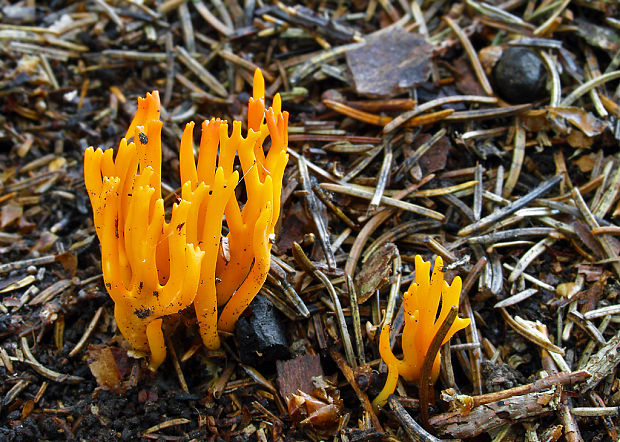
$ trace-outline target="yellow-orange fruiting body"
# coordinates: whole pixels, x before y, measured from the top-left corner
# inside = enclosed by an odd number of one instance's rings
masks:
[[[227,123],[215,118],[203,124],[198,159],[195,163],[190,141],[182,142],[180,154],[182,182],[208,182],[216,161],[215,156],[218,151],[217,166],[227,179],[233,175],[235,156],[239,158],[243,175],[242,184],[245,188],[247,198],[242,209],[240,201],[234,196],[229,199],[224,212],[229,233],[226,237],[226,253],[220,253],[217,259],[215,275],[218,280],[216,287],[218,306],[223,307],[217,327],[221,331],[232,332],[236,321],[258,292],[266,279],[270,263],[271,237],[280,213],[280,199],[283,175],[288,159],[288,112],[281,112],[281,100],[278,93],[274,98],[272,107],[265,110],[264,81],[261,71],[256,69],[254,77],[254,89],[248,105],[248,135],[242,136],[242,123],[234,120],[230,136]],[[214,304],[211,290],[199,290],[194,302],[204,344],[209,348],[218,348],[219,344],[213,322]],[[269,136],[271,143],[269,152],[265,154],[263,144]],[[191,140],[191,129],[186,128],[183,139]]]
[[[86,149],[84,162],[85,184],[93,207],[95,227],[101,244],[103,276],[107,291],[115,302],[115,318],[120,332],[134,349],[151,354],[150,368],[156,368],[165,358],[165,347],[161,324],[163,317],[177,312],[191,305],[202,282],[201,270],[205,253],[197,244],[195,230],[200,212],[210,211],[214,215],[217,243],[213,257],[217,254],[224,207],[232,194],[237,181],[235,174],[228,181],[224,181],[220,170],[219,178],[210,185],[202,184],[191,192],[185,185],[182,200],[174,205],[170,222],[165,221],[164,205],[160,190],[161,150],[161,123],[159,119],[159,95],[155,92],[138,101],[138,110],[127,134],[129,138],[121,140],[115,160],[112,150]],[[214,214],[219,209],[219,218]]]
[[[220,347],[218,329],[230,332],[239,316],[264,284],[269,268],[272,237],[279,214],[282,179],[287,160],[287,143],[288,114],[281,111],[280,95],[275,95],[272,108],[265,109],[264,80],[258,69],[254,77],[254,92],[248,107],[248,132],[246,138],[241,135],[241,122],[233,122],[232,135],[228,136],[228,124],[218,119],[203,122],[198,158],[194,158],[193,134],[194,122],[187,124],[182,136],[180,149],[181,201],[173,206],[171,222],[166,222],[161,194],[161,130],[159,94],[155,92],[139,99],[137,111],[114,159],[112,150],[87,149],[84,162],[85,184],[93,207],[95,227],[101,244],[103,273],[106,287],[115,304],[115,317],[120,331],[134,349],[151,353],[151,367],[155,368],[164,360],[166,351],[161,326],[163,317],[177,312],[194,303],[203,342],[210,350]],[[240,160],[247,200],[241,204],[234,195],[240,176],[233,168],[236,155]],[[226,254],[220,250],[224,215],[228,228]],[[264,153],[263,144],[268,136],[271,140],[269,154]],[[218,305],[224,307],[218,323]]]
[[[382,328],[380,337],[379,350],[382,358],[388,367],[388,378],[382,392],[374,399],[373,404],[381,406],[385,404],[389,395],[394,392],[399,375],[409,382],[419,382],[423,363],[432,340],[453,306],[458,306],[462,284],[460,277],[456,276],[450,286],[444,281],[443,264],[441,257],[436,258],[432,275],[430,275],[430,262],[424,261],[420,255],[415,256],[415,280],[404,295],[404,305],[405,315],[402,339],[403,360],[395,357],[390,347],[389,338],[390,324],[385,324]],[[446,343],[455,333],[469,325],[470,320],[457,317],[451,326],[442,344]],[[437,354],[431,372],[432,382],[436,381],[440,368],[440,355]]]
[[[225,211],[226,219],[230,232],[228,236],[229,257],[219,256],[217,267],[217,275],[221,282],[217,285],[218,305],[224,306],[246,281],[251,287],[246,286],[242,292],[247,295],[238,295],[231,305],[225,308],[223,315],[238,311],[242,304],[246,304],[248,293],[258,291],[263,283],[258,284],[259,278],[253,281],[246,279],[255,258],[253,253],[248,253],[257,244],[255,240],[256,226],[262,212],[266,210],[265,203],[267,199],[271,200],[272,213],[268,220],[268,235],[272,234],[280,212],[280,199],[284,169],[288,160],[287,148],[288,142],[288,112],[281,112],[281,97],[276,93],[271,108],[265,110],[264,81],[261,71],[257,70],[254,75],[253,94],[248,103],[248,136],[244,139],[241,135],[241,123],[234,122],[231,138],[227,137],[227,130],[219,132],[221,141],[219,164],[223,166],[225,171],[232,171],[234,156],[234,146],[239,146],[237,150],[243,173],[243,180],[247,195],[247,202],[241,211],[237,199],[231,199]],[[232,331],[231,320],[220,321],[220,329]],[[268,154],[264,154],[263,143],[269,135],[271,144]],[[272,184],[267,183],[269,177]],[[267,240],[267,247],[271,248]],[[266,186],[270,186],[269,192]]]

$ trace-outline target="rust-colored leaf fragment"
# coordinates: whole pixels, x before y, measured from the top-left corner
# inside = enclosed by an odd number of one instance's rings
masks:
[[[320,387],[315,389],[310,395],[300,390],[287,399],[287,406],[291,420],[294,424],[303,428],[311,435],[323,439],[328,438],[337,433],[345,420],[345,416],[342,412],[343,403],[338,389],[324,382]]]
[[[33,252],[38,252],[45,253],[50,251],[50,250],[57,241],[58,240],[58,236],[50,232],[43,232],[37,242],[32,249]]]
[[[109,346],[100,346],[90,345],[87,352],[88,365],[97,382],[98,386],[106,390],[110,390],[120,394],[124,392],[122,387],[121,380],[117,364],[113,354]]]
[[[62,266],[72,277],[76,275],[78,262],[77,257],[74,253],[68,251],[63,253],[56,256],[55,261],[59,262]]]
[[[20,218],[23,213],[23,206],[12,202],[7,203],[9,204],[4,205],[0,211],[0,229],[3,229]]]
[[[573,125],[581,130],[586,136],[591,137],[599,134],[604,130],[605,126],[603,122],[595,117],[589,112],[581,108],[573,107],[549,107],[548,110],[551,114],[559,116],[565,119]]]
[[[420,158],[419,162],[423,175],[426,176],[432,173],[443,170],[445,167],[451,145],[448,137],[443,136]],[[430,135],[424,134],[416,144],[414,144],[414,148],[421,144],[426,140],[430,139]]]
[[[588,155],[584,155],[579,157],[574,163],[581,171],[581,172],[586,173],[592,171],[596,161],[595,154]]]

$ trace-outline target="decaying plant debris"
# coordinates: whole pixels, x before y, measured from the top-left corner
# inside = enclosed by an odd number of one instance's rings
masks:
[[[619,292],[620,141],[620,8],[611,0],[408,1],[400,0],[288,3],[227,0],[95,1],[42,4],[0,1],[0,375],[0,440],[65,439],[261,440],[296,439],[389,440],[481,437],[485,440],[617,440],[620,388],[616,373],[620,361]],[[163,192],[170,207],[180,189],[176,147],[186,121],[215,117],[243,120],[253,72],[259,66],[265,74],[268,98],[283,90],[283,108],[291,112],[288,165],[282,193],[282,214],[269,277],[260,293],[276,307],[289,346],[254,354],[262,363],[248,366],[246,333],[226,336],[221,351],[203,349],[192,312],[165,318],[168,360],[153,374],[116,332],[112,304],[102,285],[100,257],[83,182],[82,155],[88,145],[115,147],[135,111],[135,98],[157,87],[163,102]],[[414,255],[443,257],[447,279],[464,278],[460,314],[472,323],[442,348],[441,378],[431,390],[402,382],[381,411],[370,404],[383,385],[386,371],[377,347],[381,323],[391,321],[395,354],[399,352],[403,320],[402,293],[411,281]],[[257,330],[253,340],[270,339]]]

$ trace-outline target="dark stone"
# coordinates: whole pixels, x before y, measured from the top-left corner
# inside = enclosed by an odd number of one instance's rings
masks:
[[[261,295],[257,295],[249,307],[250,315],[240,317],[236,324],[236,334],[241,361],[246,364],[256,366],[259,362],[262,368],[272,369],[275,365],[275,360],[286,359],[290,357],[285,333],[280,321],[279,314],[271,302]]]
[[[546,71],[542,62],[536,54],[528,48],[522,47],[509,47],[504,50],[500,59],[495,66],[493,71],[496,91],[502,98],[512,103],[524,103],[532,101],[543,97],[545,91]]]

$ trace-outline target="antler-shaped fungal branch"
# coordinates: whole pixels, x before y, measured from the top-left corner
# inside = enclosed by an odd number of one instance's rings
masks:
[[[219,119],[203,123],[198,162],[194,161],[193,144],[193,122],[187,124],[182,136],[180,152],[180,165],[181,181],[185,183],[182,189],[182,199],[188,198],[192,195],[205,194],[212,200],[207,204],[193,207],[196,212],[197,222],[188,226],[188,239],[202,250],[206,257],[202,262],[200,281],[194,303],[203,343],[208,349],[218,349],[220,344],[217,326],[216,259],[219,251],[224,210],[229,201],[234,198],[234,191],[239,179],[237,171],[226,174],[221,166],[215,169],[218,139],[213,137],[213,132],[220,124]]]
[[[181,181],[191,182],[193,187],[197,182],[212,182],[217,157],[218,173],[222,172],[227,182],[238,179],[237,173],[233,171],[235,156],[239,156],[247,198],[242,210],[236,197],[232,196],[228,201],[224,212],[229,232],[226,238],[225,252],[218,255],[216,274],[218,281],[216,287],[218,306],[225,306],[218,322],[218,329],[231,332],[237,319],[261,288],[266,278],[270,264],[271,236],[280,213],[280,199],[283,175],[288,158],[288,112],[281,112],[281,100],[279,94],[274,97],[273,107],[265,110],[264,81],[261,71],[257,69],[254,76],[254,91],[248,107],[248,132],[246,137],[242,136],[242,122],[233,121],[232,133],[229,135],[227,122],[215,119],[203,123],[198,160],[196,164],[191,146],[191,131],[186,130],[183,136],[180,161],[181,165]],[[213,313],[217,307],[213,305],[211,289],[212,285],[209,281],[209,289],[199,290],[194,303],[200,325],[203,342],[208,348],[216,348],[220,345],[213,326]],[[263,145],[268,136],[272,140],[268,154],[263,150]],[[212,273],[203,263],[203,278]],[[208,215],[212,223],[218,214]]]
[[[159,97],[156,92],[139,101],[139,109],[127,134],[134,133],[132,142],[122,139],[115,160],[111,149],[106,150],[87,148],[84,161],[85,183],[93,207],[95,227],[101,244],[103,276],[107,290],[115,303],[115,318],[120,331],[134,349],[151,353],[151,368],[155,368],[163,362],[166,352],[161,327],[162,317],[180,311],[192,303],[198,286],[203,252],[187,241],[188,226],[196,225],[198,212],[193,208],[208,205],[209,199],[205,192],[194,193],[173,207],[171,221],[165,223],[164,204],[160,196],[160,175],[161,155],[159,109]]]
[[[257,259],[266,255],[264,250],[256,250],[257,244],[265,244],[270,249],[269,235],[273,234],[280,212],[280,200],[283,175],[288,159],[287,149],[288,143],[288,112],[281,112],[281,97],[276,93],[271,108],[265,110],[264,81],[261,71],[256,69],[253,84],[253,94],[248,103],[248,135],[244,140],[241,136],[241,125],[237,121],[233,125],[232,137],[228,138],[226,130],[220,130],[221,145],[219,163],[227,171],[232,170],[235,147],[238,154],[242,169],[247,201],[241,210],[236,198],[231,199],[225,211],[229,232],[228,237],[228,255],[218,258],[217,275],[221,282],[217,285],[218,303],[221,306],[229,302],[234,293],[234,301],[226,305],[219,322],[220,329],[230,331],[239,314],[247,307],[264,282],[269,266],[269,259],[267,259],[266,271],[257,272],[265,266]],[[263,146],[268,136],[271,144],[267,155]],[[267,201],[271,202],[270,206],[271,214],[267,216]],[[250,274],[253,262],[257,268]]]
[[[390,324],[385,324],[382,328],[380,337],[379,350],[382,358],[388,367],[388,378],[383,389],[373,402],[374,406],[381,406],[385,404],[389,395],[394,392],[399,375],[409,382],[419,382],[423,363],[429,348],[430,344],[450,310],[454,306],[458,307],[460,294],[462,285],[460,277],[456,276],[450,286],[444,281],[443,262],[441,257],[436,258],[433,271],[430,277],[430,262],[424,261],[420,255],[415,256],[415,280],[404,295],[405,322],[402,337],[403,360],[396,358],[391,349],[389,340]],[[456,317],[441,345],[446,343],[456,332],[468,326],[471,320]],[[431,375],[433,384],[439,375],[440,365],[440,354],[437,354],[432,367]]]

